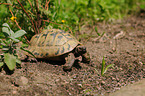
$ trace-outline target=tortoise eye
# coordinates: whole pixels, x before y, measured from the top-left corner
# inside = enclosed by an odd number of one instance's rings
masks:
[[[86,47],[80,47],[79,50],[84,52],[85,50],[86,52]]]
[[[86,47],[83,47],[83,50],[86,51]]]
[[[80,47],[76,50],[78,50],[78,52],[85,52],[86,50],[86,48],[84,47]]]

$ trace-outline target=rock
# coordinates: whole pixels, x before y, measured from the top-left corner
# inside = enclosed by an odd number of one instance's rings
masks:
[[[16,91],[11,92],[14,94],[15,94],[19,93]]]
[[[104,85],[105,83],[105,81],[101,81],[101,84]]]
[[[77,84],[78,86],[82,88],[82,84]]]
[[[26,77],[22,76],[18,78],[15,78],[14,83],[15,86],[23,86],[28,84],[28,79]]]
[[[21,86],[22,85],[27,85],[28,83],[28,79],[25,77],[21,76],[20,79]]]

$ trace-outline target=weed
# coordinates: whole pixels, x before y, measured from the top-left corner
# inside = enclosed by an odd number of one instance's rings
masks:
[[[103,57],[102,64],[101,73],[102,77],[107,71],[108,69],[109,68],[114,66],[114,64],[110,64],[106,66],[106,67],[105,69],[105,64],[104,55]]]
[[[0,18],[3,18],[0,22],[1,25],[3,22],[11,22],[10,26],[13,27],[14,30],[18,30],[17,25],[12,22],[16,19],[10,17],[15,17],[17,18],[17,22],[21,27],[27,31],[27,38],[29,39],[35,34],[40,32],[40,29],[46,28],[45,26],[51,25],[54,28],[58,28],[62,29],[66,31],[71,30],[73,30],[74,34],[75,34],[76,29],[80,31],[80,27],[85,24],[87,24],[86,21],[92,22],[92,24],[94,24],[98,21],[107,20],[112,20],[116,19],[121,18],[125,16],[133,11],[135,11],[140,8],[144,8],[144,0],[74,0],[70,1],[66,0],[1,0],[0,3]]]
[[[17,51],[16,50],[16,46],[15,44],[19,42],[20,42],[18,38],[24,35],[25,34],[27,33],[23,30],[19,30],[15,32],[13,32],[7,23],[4,23],[2,29],[2,33],[0,39],[0,49],[2,50],[2,54],[0,54],[0,67],[2,67],[5,63],[9,69],[10,70],[14,70],[14,69],[16,65],[16,63],[21,64],[21,61],[19,60],[17,54],[16,56]]]
[[[114,67],[114,64],[110,64],[105,67],[105,64],[104,55],[102,61],[101,66],[102,64],[101,71],[101,76],[105,76],[103,75],[107,72],[108,68],[113,67]],[[97,69],[96,68],[95,70],[97,73],[98,75],[99,73]]]

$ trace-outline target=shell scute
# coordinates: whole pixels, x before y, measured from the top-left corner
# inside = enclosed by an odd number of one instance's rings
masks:
[[[61,30],[57,29],[52,29],[48,30],[44,30],[39,34],[34,35],[31,40],[30,43],[30,47],[29,45],[28,50],[34,54],[36,58],[46,58],[58,56],[62,55],[73,50],[79,43],[76,39],[76,38],[71,35],[71,34]]]

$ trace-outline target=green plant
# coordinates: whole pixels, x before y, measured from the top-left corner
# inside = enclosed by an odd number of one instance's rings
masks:
[[[84,92],[84,94],[88,94],[86,93],[91,92],[93,91],[90,89],[85,89]]]
[[[103,35],[106,33],[104,32],[101,34],[99,33],[97,27],[95,27],[95,32],[96,32],[98,36],[103,37]]]
[[[107,20],[111,20],[121,18],[124,16],[133,12],[140,8],[144,8],[145,3],[144,0],[1,0],[0,3],[0,18],[3,18],[0,22],[1,25],[4,22],[12,22],[10,23],[11,29],[13,26],[13,30],[18,30],[18,28],[16,24],[9,19],[12,17],[17,17],[17,21],[20,26],[27,31],[27,38],[30,39],[35,33],[39,33],[39,29],[44,28],[45,24],[46,26],[50,25],[54,28],[59,28],[64,30],[67,31],[71,29],[74,33],[75,35],[75,31],[80,31],[81,25],[82,27],[85,23],[87,26],[88,22],[93,22],[90,24],[96,24],[97,21]]]
[[[102,77],[107,71],[108,69],[109,68],[114,66],[114,64],[110,64],[106,66],[106,67],[105,69],[105,64],[104,55],[103,57],[102,64],[101,73]]]
[[[10,70],[14,70],[14,69],[16,65],[16,63],[21,64],[21,62],[18,58],[17,54],[16,54],[17,52],[16,47],[16,43],[21,42],[19,41],[21,40],[17,39],[25,34],[27,33],[23,30],[19,30],[15,32],[13,32],[7,23],[5,23],[1,26],[3,26],[2,29],[2,33],[0,35],[0,48],[2,52],[1,51],[0,58],[0,67],[2,67],[5,63],[9,69]]]

